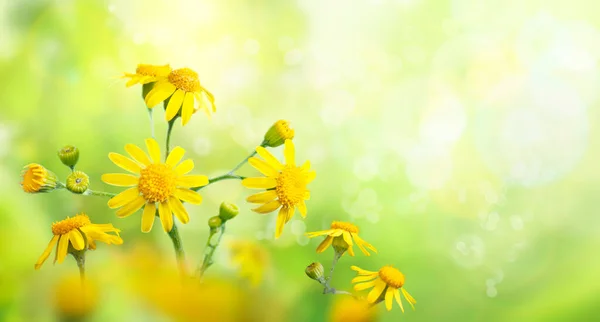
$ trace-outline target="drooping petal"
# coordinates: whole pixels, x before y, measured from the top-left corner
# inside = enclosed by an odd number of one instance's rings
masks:
[[[109,153],[109,159],[118,166],[123,169],[130,172],[138,174],[138,172],[139,174],[141,169],[138,163],[122,155],[117,153],[113,152]]]
[[[267,189],[274,188],[277,184],[276,180],[274,178],[266,177],[256,177],[254,178],[246,178],[242,181],[242,185],[243,185],[248,188],[263,189]]]
[[[135,199],[139,196],[139,191],[137,187],[132,187],[118,194],[112,198],[108,201],[108,206],[112,209],[121,207],[129,203]]]
[[[136,145],[132,144],[126,144],[125,147],[126,152],[135,160],[140,163],[147,166],[147,165],[151,164],[151,162],[147,155],[141,148]]]
[[[69,231],[69,239],[71,243],[76,250],[82,250],[85,246],[85,241],[83,237],[80,232],[76,229]]]
[[[151,91],[146,95],[145,99],[146,104],[150,109],[166,99],[170,96],[175,92],[176,88],[175,86],[167,81],[162,81],[156,83]]]
[[[364,248],[366,247],[377,253],[377,251],[372,245],[368,243],[358,236],[358,234],[353,233],[352,236],[354,240],[358,246],[365,255],[370,256],[370,253]]]
[[[56,260],[59,264],[63,262],[67,254],[68,247],[69,243],[69,236],[65,234],[66,235],[61,235],[58,244],[56,256]]]
[[[179,220],[181,223],[185,224],[189,222],[189,216],[187,211],[181,201],[175,197],[171,196],[169,199],[169,205],[173,213]]]
[[[277,170],[281,170],[283,169],[283,165],[267,150],[263,147],[260,146],[256,148],[257,153],[270,165],[275,169]]]
[[[352,279],[351,283],[357,283],[370,281],[377,277],[378,276],[377,272],[376,274],[360,276],[358,276]]]
[[[185,94],[185,96],[182,108],[182,125],[186,125],[189,121],[191,117],[194,112],[194,97],[193,93],[189,92]]]
[[[185,150],[178,146],[171,150],[166,160],[166,164],[167,164],[172,167],[176,166],[181,160],[182,159],[184,154],[185,154]]]
[[[154,203],[147,203],[145,206],[142,216],[141,225],[141,231],[145,233],[147,233],[151,231],[156,215],[156,207]]]
[[[284,153],[285,161],[287,165],[295,166],[295,148],[294,144],[292,140],[287,139],[285,142],[284,149]]]
[[[161,161],[161,154],[159,146],[156,140],[152,138],[149,138],[145,140],[145,141],[147,148],[149,154],[154,163],[160,163]]]
[[[342,236],[344,241],[349,245],[353,245],[353,242],[350,233],[346,231],[343,231]]]
[[[56,235],[50,240],[50,241],[46,248],[35,264],[35,269],[38,270],[48,258],[52,250],[52,249],[58,241],[60,236]]]
[[[166,121],[170,121],[176,116],[180,109],[182,105],[185,94],[185,92],[181,90],[176,90],[169,100],[165,113],[165,117]]]
[[[279,238],[283,230],[286,220],[287,215],[287,211],[282,208],[279,212],[277,217],[276,226],[275,239]]]
[[[316,173],[315,171],[311,171],[307,173],[306,172],[306,176],[307,184],[312,182],[316,177]]]
[[[333,230],[329,229],[327,230],[326,230],[311,232],[305,233],[305,235],[309,238],[313,238],[319,236],[330,234]]]
[[[373,288],[369,293],[367,297],[367,301],[370,303],[375,303],[375,302],[383,292],[386,286],[387,286],[385,282],[383,282],[380,278],[376,279],[375,284]]]
[[[248,159],[248,163],[256,169],[266,176],[273,177],[277,176],[279,172],[272,167],[267,163],[255,157],[252,157]]]
[[[347,250],[349,255],[353,257],[355,256],[354,250],[353,249],[353,245],[349,245],[348,249]]]
[[[116,215],[121,218],[124,218],[134,213],[142,207],[145,203],[146,202],[143,196],[138,196],[132,201],[124,206],[118,210],[117,209]]]
[[[188,175],[186,176],[178,177],[176,181],[177,186],[182,187],[188,188],[197,187],[201,187],[206,185],[210,182],[209,181],[208,177],[204,175]]]
[[[192,204],[200,204],[202,201],[202,196],[194,191],[187,189],[185,189],[177,188],[174,193],[175,196],[181,200],[188,202]]]
[[[332,243],[333,239],[333,237],[329,236],[327,236],[319,245],[316,250],[317,253],[321,253],[327,249]]]
[[[391,311],[394,295],[395,288],[388,286],[386,291],[385,294],[385,306],[387,310],[387,311]]]
[[[274,200],[270,202],[262,205],[262,206],[252,209],[255,212],[264,214],[269,213],[277,209],[281,206],[281,204],[278,200]]]
[[[170,208],[168,202],[161,202],[163,203],[159,203],[159,215],[162,225],[163,228],[166,233],[170,232],[173,226],[173,216]]]
[[[263,192],[259,193],[249,196],[246,200],[251,203],[268,203],[272,201],[276,198],[277,198],[277,194],[275,190],[270,190]]]
[[[401,288],[402,292],[402,293],[407,300],[411,305],[414,311],[414,304],[416,304],[417,303],[415,299],[403,288]]]
[[[190,172],[194,167],[194,163],[192,159],[187,159],[183,161],[183,162],[176,166],[175,171],[178,175],[184,175]]]
[[[397,303],[401,309],[401,310],[404,314],[404,310],[402,301],[400,295],[400,291],[398,289],[394,289],[394,297]]]
[[[359,291],[360,291],[371,288],[375,285],[376,280],[372,280],[372,281],[365,282],[363,283],[359,283],[353,286],[354,290]],[[372,277],[371,279],[373,279]]]
[[[133,175],[127,174],[104,174],[101,178],[102,181],[108,184],[116,186],[121,186],[125,187],[134,186],[138,184],[138,180],[139,178]]]
[[[300,213],[303,218],[306,218],[307,213],[307,209],[304,200],[297,205],[297,207]]]
[[[362,269],[356,266],[351,266],[351,269],[355,271],[360,275],[369,275],[378,274],[378,272],[375,272]]]

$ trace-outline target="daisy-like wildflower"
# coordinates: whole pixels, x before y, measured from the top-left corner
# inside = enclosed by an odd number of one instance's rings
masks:
[[[164,79],[168,76],[171,71],[171,67],[167,64],[168,65],[162,65],[138,64],[137,68],[135,73],[124,73],[123,78],[129,78],[126,84],[127,88],[137,84],[146,84],[158,81]]]
[[[330,311],[330,322],[373,322],[377,321],[379,311],[371,309],[369,303],[363,300],[358,300],[351,297],[339,297],[334,303]]]
[[[231,261],[239,267],[239,275],[243,278],[247,279],[253,286],[257,286],[263,281],[264,274],[268,267],[270,261],[268,252],[263,247],[256,243],[248,241],[235,241],[228,244],[231,251]]]
[[[286,140],[284,149],[285,165],[281,163],[269,152],[264,148],[259,146],[256,150],[259,155],[264,159],[264,161],[252,156],[248,161],[252,166],[265,175],[265,177],[247,178],[241,182],[246,188],[266,189],[266,191],[247,197],[247,202],[263,204],[259,207],[252,210],[256,212],[264,214],[280,209],[277,219],[275,237],[278,238],[281,234],[284,226],[293,216],[297,207],[302,217],[306,217],[307,211],[305,200],[310,199],[310,193],[306,186],[315,179],[316,173],[310,170],[310,162],[306,161],[303,166],[297,167],[295,161],[295,148],[292,140]]]
[[[24,167],[21,174],[22,176],[22,180],[21,185],[24,192],[30,193],[34,193],[47,192],[52,190],[56,188],[58,179],[56,175],[52,172],[48,170],[41,165],[33,163]]]
[[[172,120],[181,110],[182,125],[187,124],[191,118],[192,114],[204,106],[204,94],[211,104],[213,113],[216,111],[214,96],[202,86],[199,81],[198,74],[189,68],[183,68],[171,71],[165,79],[159,80],[145,98],[146,104],[150,109],[169,98],[170,98],[166,108],[165,118],[168,121]],[[201,107],[195,108],[195,100]]]
[[[400,290],[413,309],[416,302],[414,298],[403,288],[405,281],[404,275],[397,269],[389,265],[381,268],[379,271],[375,272],[364,270],[356,266],[352,266],[351,269],[357,272],[359,276],[356,277],[351,281],[358,284],[354,285],[354,290],[358,291],[372,288],[367,297],[367,301],[372,304],[384,300],[386,308],[389,312],[392,308],[392,305],[394,298],[404,313],[404,310],[400,295]]]
[[[92,224],[89,218],[86,214],[82,213],[52,224],[51,230],[54,235],[47,247],[35,265],[35,270],[39,269],[49,256],[55,245],[58,244],[56,249],[55,262],[62,263],[67,255],[70,247],[76,250],[82,250],[86,248],[92,249],[96,249],[95,241],[100,241],[109,244],[121,245],[123,241],[119,235],[120,230],[112,226],[112,224]],[[109,234],[111,232],[116,234]]]
[[[367,248],[377,253],[377,250],[371,245],[358,236],[359,230],[357,226],[350,223],[338,221],[333,221],[330,229],[326,230],[307,233],[306,236],[310,238],[324,235],[328,235],[317,248],[317,253],[320,253],[326,250],[332,243],[338,252],[338,248],[342,254],[347,249],[350,255],[354,256],[353,244],[356,244],[366,256],[371,256],[367,249]]]
[[[157,208],[164,232],[170,232],[173,226],[173,214],[185,225],[189,220],[189,215],[181,201],[197,204],[202,203],[202,197],[196,192],[188,188],[199,187],[208,184],[208,178],[203,175],[186,175],[195,168],[193,162],[190,158],[180,163],[186,150],[180,147],[175,147],[169,154],[165,162],[161,162],[161,152],[156,140],[150,138],[145,140],[150,157],[138,146],[131,144],[126,144],[125,149],[134,160],[117,153],[109,153],[110,160],[118,166],[134,174],[105,174],[101,177],[104,182],[115,186],[130,187],[108,201],[108,206],[113,209],[120,208],[116,213],[118,217],[124,218],[134,213],[144,206],[141,222],[141,232],[148,232],[152,229]]]

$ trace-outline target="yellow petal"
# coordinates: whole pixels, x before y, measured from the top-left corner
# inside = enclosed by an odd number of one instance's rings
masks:
[[[268,203],[272,201],[276,198],[277,198],[277,194],[275,190],[270,190],[263,192],[259,193],[249,196],[246,200],[251,203]]]
[[[181,200],[188,202],[192,204],[199,204],[202,202],[202,198],[199,194],[194,191],[187,189],[185,189],[177,188],[174,193],[175,196]]]
[[[137,187],[132,187],[120,193],[112,198],[108,201],[108,206],[112,209],[121,207],[129,203],[139,196],[139,191]]]
[[[293,207],[288,207],[290,208],[283,207],[280,211],[280,212],[282,211],[286,214],[286,218],[285,223],[289,222],[291,218],[292,218],[295,213],[295,208]]]
[[[295,166],[295,147],[292,141],[292,140],[287,139],[285,142],[284,151],[284,155],[286,164],[288,165]]]
[[[354,250],[353,249],[353,245],[349,245],[348,249],[347,250],[349,255],[353,257],[355,256]]]
[[[401,310],[404,314],[404,312],[403,304],[400,297],[400,293],[398,289],[394,289],[394,296],[396,301],[401,309]]]
[[[334,230],[329,229],[327,230],[317,231],[313,232],[309,232],[305,234],[308,238],[313,238],[319,236],[326,235],[332,232]]]
[[[301,201],[297,206],[300,213],[303,218],[306,218],[307,212],[307,210],[306,205],[304,201]]]
[[[354,285],[353,289],[357,291],[360,291],[371,288],[374,286],[376,281],[374,280],[371,281],[363,283],[359,283],[355,285]],[[372,277],[371,279],[373,279]]]
[[[58,241],[59,240],[59,236],[55,235],[50,241],[46,248],[35,264],[35,269],[38,270],[47,259],[51,253],[52,249]]]
[[[394,294],[394,290],[396,290],[395,288],[388,286],[386,291],[385,294],[385,306],[387,310],[387,311],[391,311],[392,307],[393,300]]]
[[[270,202],[262,205],[262,206],[252,209],[255,212],[264,214],[269,213],[277,209],[281,206],[281,204],[278,200],[274,200]]]
[[[378,274],[374,274],[372,275],[362,276],[358,276],[352,279],[351,283],[359,283],[364,282],[371,281],[375,278],[376,278]],[[373,284],[374,286],[374,281]]]
[[[315,179],[316,175],[316,172],[314,171],[310,171],[312,172],[308,172],[306,175],[307,184],[311,182]]]
[[[149,154],[154,163],[161,163],[161,154],[160,149],[156,140],[152,138],[149,138],[145,140],[145,141],[147,148]]]
[[[126,187],[130,186],[134,186],[138,184],[138,178],[139,177],[128,174],[104,174],[101,178],[103,182],[104,182],[111,185],[118,186],[122,186]]]
[[[276,225],[275,238],[279,238],[283,230],[287,217],[287,210],[286,208],[282,208],[279,212],[278,216],[277,217]]]
[[[126,86],[126,87],[130,87],[138,83],[139,81],[139,77],[135,75],[132,75],[129,81],[127,81]]]
[[[353,242],[350,233],[346,231],[343,231],[342,236],[344,241],[349,245],[353,245]]]
[[[193,93],[189,92],[185,94],[185,97],[183,101],[182,114],[182,126],[187,124],[191,118],[191,117],[194,112],[194,97]]]
[[[146,105],[150,108],[152,108],[172,95],[176,88],[173,84],[171,84],[167,81],[162,81],[156,83],[151,91],[147,95],[145,98]]]
[[[144,165],[148,165],[152,163],[144,151],[139,147],[133,144],[126,144],[125,149],[132,158],[138,162]]]
[[[197,187],[201,187],[206,185],[210,182],[209,181],[208,177],[204,175],[188,175],[186,176],[178,177],[176,181],[177,186],[187,188]]]
[[[308,171],[310,168],[310,162],[308,159],[300,168],[302,169],[300,170]]]
[[[369,275],[378,274],[378,272],[375,272],[362,269],[356,266],[351,266],[351,269],[355,271],[360,275]]]
[[[85,241],[82,236],[80,232],[76,229],[69,231],[69,239],[75,250],[82,250],[85,246]]]
[[[141,231],[145,233],[147,233],[151,231],[156,215],[156,207],[154,203],[147,203],[145,206],[142,216],[141,227]]]
[[[193,160],[189,159],[187,159],[181,163],[175,168],[175,172],[179,175],[184,175],[190,172],[194,168],[194,164]]]
[[[260,146],[256,148],[257,153],[270,165],[275,169],[277,170],[281,170],[283,169],[283,165],[267,150],[263,147]]]
[[[184,154],[185,154],[185,150],[178,146],[171,150],[166,160],[166,164],[167,164],[172,167],[176,166],[181,160]]]
[[[171,210],[169,206],[168,202],[161,202],[163,203],[159,203],[159,215],[162,225],[163,228],[165,232],[170,232],[173,226],[173,218]]]
[[[109,159],[118,166],[127,171],[134,173],[140,173],[140,168],[139,164],[132,160],[122,155],[117,153],[113,152],[109,153]]]
[[[143,196],[139,196],[118,210],[116,211],[116,215],[121,218],[127,217],[128,216],[134,213],[142,207],[145,203],[146,202]]]
[[[356,234],[353,233],[352,236],[355,242],[361,250],[366,256],[370,256],[370,253],[364,248],[366,247],[377,253],[377,250],[370,244],[365,241]]]
[[[59,239],[57,250],[56,262],[60,263],[59,264],[63,262],[67,254],[68,247],[69,243],[69,236],[67,235],[61,235]]]
[[[165,114],[166,121],[170,121],[171,120],[176,116],[180,109],[183,102],[183,99],[185,95],[185,92],[181,90],[176,90],[172,96],[171,97],[167,106]]]
[[[255,178],[247,178],[243,180],[242,181],[242,185],[243,185],[248,188],[263,189],[268,189],[273,188],[275,187],[277,183],[275,179],[274,178],[266,177],[257,177]]]
[[[321,253],[327,249],[332,243],[333,239],[333,237],[329,236],[327,236],[319,245],[316,250],[317,253]]]
[[[179,220],[181,223],[185,224],[189,222],[189,216],[187,211],[184,206],[179,199],[178,199],[174,197],[170,197],[169,200],[169,205],[174,214]]]
[[[414,305],[412,305],[417,303],[415,299],[403,288],[402,289],[402,293],[407,300],[411,305],[414,310]]]
[[[253,157],[250,157],[248,161],[249,164],[266,176],[273,177],[278,176],[279,172],[265,162],[257,158]]]
[[[382,293],[387,285],[380,278],[376,279],[375,284],[373,288],[369,293],[367,297],[367,301],[370,303],[375,303],[376,301]]]

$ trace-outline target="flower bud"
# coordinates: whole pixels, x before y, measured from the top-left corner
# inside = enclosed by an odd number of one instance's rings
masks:
[[[341,256],[347,249],[348,251],[349,246],[343,238],[342,236],[337,236],[336,238],[335,236],[332,242],[332,245],[336,253]]]
[[[79,152],[78,148],[71,145],[67,145],[60,150],[58,151],[58,155],[62,163],[72,169],[77,164],[79,157]]]
[[[220,206],[219,213],[219,218],[224,222],[225,222],[234,218],[238,215],[239,211],[239,209],[235,204],[227,202],[223,202]]]
[[[305,272],[308,277],[312,279],[316,280],[320,282],[323,280],[324,276],[324,268],[322,264],[318,262],[314,262],[306,267]]]
[[[41,165],[33,163],[28,165],[24,167],[21,174],[22,178],[21,186],[24,191],[28,193],[35,193],[48,192],[53,190],[57,188],[57,184],[58,180],[57,176],[52,172],[48,170]]]
[[[270,147],[277,147],[281,145],[288,139],[293,139],[295,134],[294,130],[290,128],[290,122],[283,120],[279,120],[272,125],[266,133],[264,137],[264,140],[262,145]]]
[[[221,218],[218,216],[213,216],[208,220],[208,224],[211,229],[212,230],[213,230],[220,227],[221,226],[223,222]]]
[[[88,189],[89,185],[89,179],[88,175],[81,171],[74,171],[67,177],[66,184],[67,189],[72,192],[78,194],[82,194]]]

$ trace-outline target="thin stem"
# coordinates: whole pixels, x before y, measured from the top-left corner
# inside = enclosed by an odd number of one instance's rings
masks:
[[[155,134],[153,118],[153,109],[148,109],[149,120],[151,132],[151,137],[154,138],[155,138]]]
[[[337,263],[341,257],[343,253],[338,253],[336,250],[334,253],[334,257],[332,263],[332,265],[330,269],[329,276],[327,277],[327,281],[329,281],[332,277]]]
[[[185,255],[180,235],[179,234],[177,225],[174,222],[171,230],[168,234],[172,241],[173,245],[175,251],[179,269],[182,276],[186,276],[187,272],[185,264]]]
[[[206,270],[214,263],[212,258],[217,248],[220,244],[222,238],[225,232],[225,224],[222,224],[219,228],[218,232],[212,230],[207,240],[205,254],[203,260],[201,264],[197,270],[197,277],[201,280]],[[212,244],[212,240],[215,234],[219,234],[215,244]]]
[[[257,152],[255,149],[253,152],[237,165],[230,171],[226,174],[230,175],[232,174],[244,165],[249,159],[257,154]]]
[[[78,251],[70,251],[71,255],[75,258],[79,271],[80,275],[81,284],[84,285],[85,279],[85,250],[82,250]]]
[[[168,122],[168,126],[166,139],[166,143],[165,162],[170,152],[170,143],[171,135],[174,123],[177,118],[178,117],[175,117]]]
[[[88,189],[82,194],[84,195],[97,196],[108,197],[112,197],[117,196],[115,195],[117,194],[108,192],[100,191],[94,191],[90,189]]]
[[[197,191],[206,187],[209,185],[219,181],[230,179],[237,179],[241,180],[245,179],[245,177],[237,175],[229,174],[226,174],[219,176],[209,179],[209,183],[207,185],[200,187],[195,187],[190,189],[196,191]]]

